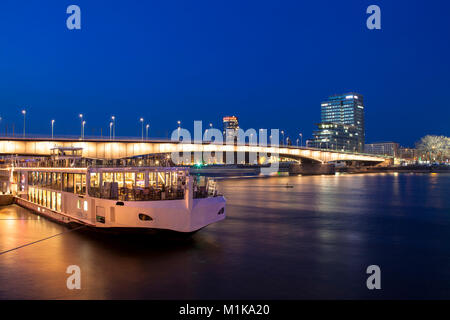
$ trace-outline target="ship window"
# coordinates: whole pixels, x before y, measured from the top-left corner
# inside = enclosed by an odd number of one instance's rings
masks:
[[[95,173],[90,173],[90,187],[99,187],[99,174]]]
[[[61,173],[57,173],[56,175],[57,181],[56,188],[59,190],[61,190],[62,184],[61,177]]]
[[[85,200],[84,203],[84,207],[83,205],[84,211],[88,211],[88,201]]]
[[[56,192],[52,192],[52,204],[51,209],[56,210]]]
[[[135,173],[133,172],[129,172],[125,173],[125,187],[132,189],[134,187],[135,179]]]
[[[153,219],[149,216],[145,214],[140,213],[139,216],[138,214],[140,220],[145,221],[152,221]]]
[[[117,182],[118,183],[118,187],[121,188],[124,186],[124,177],[123,173],[119,173],[121,172],[117,173],[114,173],[114,182]]]
[[[136,186],[141,187],[145,187],[144,173],[137,173],[136,176]]]
[[[85,194],[86,186],[86,178],[85,174],[75,174],[75,182],[74,180],[75,188],[75,193],[78,194]]]
[[[101,223],[105,223],[105,218],[106,217],[97,215],[96,217],[96,221]]]
[[[77,200],[77,209],[81,209],[81,200]]]
[[[57,203],[56,209],[57,211],[61,211],[61,193],[57,193],[57,201],[56,205]]]
[[[49,208],[51,208],[51,192],[49,191],[47,191],[47,205],[45,205]]]

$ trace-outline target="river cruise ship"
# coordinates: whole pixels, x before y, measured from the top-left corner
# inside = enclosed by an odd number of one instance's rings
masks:
[[[193,233],[212,223],[225,219],[225,199],[218,191],[214,180],[204,177],[189,176],[189,168],[179,167],[113,165],[103,165],[79,166],[84,161],[75,161],[77,148],[55,148],[55,154],[50,161],[12,161],[3,171],[7,170],[10,177],[8,192],[14,194],[16,203],[39,214],[66,224],[87,226],[100,229],[127,230],[170,231],[185,233]]]

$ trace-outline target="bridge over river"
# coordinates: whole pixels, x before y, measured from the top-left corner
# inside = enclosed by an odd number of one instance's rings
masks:
[[[71,147],[82,148],[82,156],[87,158],[100,159],[121,159],[153,154],[171,154],[172,152],[231,153],[256,153],[260,155],[266,154],[280,158],[296,160],[300,162],[317,163],[322,164],[337,161],[342,161],[363,162],[367,164],[378,164],[389,160],[389,158],[381,156],[326,149],[318,149],[305,147],[283,146],[231,145],[216,144],[207,142],[199,143],[186,143],[168,140],[131,140],[83,139],[57,138],[53,139],[43,138],[24,138],[0,137],[0,155],[43,156],[49,156],[53,147]]]

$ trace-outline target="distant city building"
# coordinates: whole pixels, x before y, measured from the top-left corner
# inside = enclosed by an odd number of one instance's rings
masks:
[[[344,150],[353,151],[358,151],[358,143],[359,143],[356,126],[351,125],[347,125],[336,123],[318,123],[318,129],[313,132],[314,139],[308,141],[307,146],[309,147],[330,149],[337,150],[346,151]]]
[[[404,148],[400,147],[398,150],[398,157],[402,159],[409,160],[417,160],[418,156],[418,150],[414,148]]]
[[[225,116],[227,117],[223,117],[223,134],[225,138],[225,141],[227,141],[227,135],[230,136],[234,136],[237,132],[239,128],[238,118],[235,116]]]
[[[329,96],[327,100],[321,103],[321,122],[318,126],[318,129],[313,134],[315,138],[309,141],[311,145],[325,147],[328,142],[328,146],[334,145],[335,149],[360,152],[364,151],[365,128],[364,121],[364,109],[363,96],[357,93],[349,93],[345,94]],[[331,126],[331,124],[336,124],[336,126]]]
[[[398,157],[399,153],[399,144],[394,142],[382,142],[378,143],[366,144],[364,149],[365,153],[376,154],[381,155],[385,155],[389,156]]]

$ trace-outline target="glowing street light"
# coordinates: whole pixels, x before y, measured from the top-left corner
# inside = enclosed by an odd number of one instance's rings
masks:
[[[81,139],[83,139],[83,126],[84,128],[83,121],[83,114],[79,114],[80,121],[81,127]]]
[[[24,121],[23,130],[23,137],[25,137],[25,134],[26,130],[25,132],[26,124],[26,110],[22,110],[23,117]]]
[[[283,146],[285,142],[284,141],[284,131],[283,130],[281,131],[282,137],[282,144]]]
[[[142,118],[140,118],[141,126],[141,139],[143,142],[144,138],[144,124],[143,126],[144,119]]]
[[[109,125],[110,131],[110,140],[112,140],[112,132],[113,122],[111,121]]]
[[[115,116],[113,116],[111,117],[112,121],[112,138],[115,139]]]
[[[303,146],[303,138],[302,133],[299,133],[299,135],[301,139],[301,146]]]
[[[51,137],[53,141],[54,135],[54,124],[55,120],[51,120]]]
[[[148,136],[149,126],[151,125],[147,124],[146,127],[146,140],[148,140]]]
[[[85,128],[86,121],[82,121],[82,139],[84,139],[84,126]]]

